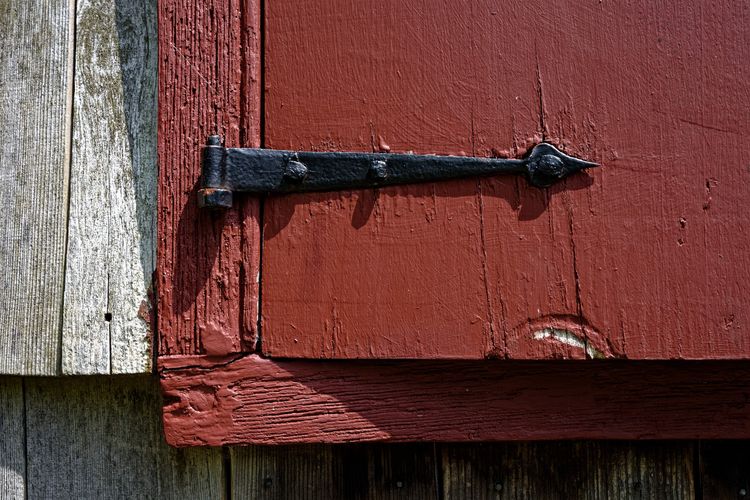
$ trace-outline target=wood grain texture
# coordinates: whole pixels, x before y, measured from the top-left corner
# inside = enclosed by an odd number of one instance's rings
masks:
[[[269,198],[265,203],[263,278],[263,353],[278,357],[345,358],[532,358],[730,359],[750,357],[750,337],[743,335],[750,313],[744,297],[750,293],[750,225],[741,210],[750,190],[749,146],[740,138],[750,123],[750,108],[735,104],[750,99],[748,64],[750,5],[723,0],[707,7],[699,0],[680,2],[679,9],[652,0],[618,3],[569,1],[507,3],[480,1],[458,10],[453,2],[271,2],[266,8],[265,146],[286,149],[382,151],[517,156],[544,139],[580,157],[600,162],[604,167],[543,192],[528,187],[523,180],[503,178],[348,192]]]
[[[744,499],[750,495],[750,444],[746,441],[701,441],[699,447],[700,473],[701,477],[700,490],[704,499]]]
[[[221,133],[227,146],[259,146],[260,70],[259,1],[215,0],[170,0],[159,2],[159,179],[157,277],[160,342],[158,351],[163,354],[205,353],[219,355],[253,348],[256,338],[259,265],[259,203],[248,198],[223,215],[197,210],[196,191],[200,173],[201,148],[209,134]]]
[[[157,81],[156,0],[79,0],[77,4],[73,141],[62,347],[62,369],[64,374],[119,373],[149,372],[151,367],[153,330],[150,290],[155,263],[156,199],[156,89]]]
[[[13,500],[25,497],[26,460],[24,426],[24,405],[22,380],[20,378],[2,377],[0,381],[0,500]]]
[[[341,446],[317,445],[231,448],[232,476],[232,498],[290,499],[353,499],[438,498],[437,476],[438,466],[435,462],[434,446],[430,444],[408,445],[345,445]]]
[[[167,442],[176,446],[381,441],[476,441],[564,439],[662,439],[741,438],[750,436],[750,365],[742,362],[663,363],[561,362],[410,362],[330,362],[295,360],[279,361],[249,355],[242,357],[214,358],[194,356],[162,357],[160,363],[161,386],[165,396],[164,423]]]
[[[39,378],[26,380],[26,412],[27,418],[28,498],[222,498],[224,490],[221,451],[214,449],[177,450],[164,444],[157,410],[160,404],[159,393],[153,378],[146,376],[105,377],[49,379]]]
[[[1,2],[0,7],[0,41],[3,48],[0,60],[0,154],[3,166],[0,170],[0,198],[6,201],[0,231],[0,309],[3,313],[0,323],[0,373],[21,374],[55,374],[59,368],[60,324],[64,271],[70,105],[72,58],[72,2],[32,0],[27,2]]]
[[[579,442],[442,445],[442,471],[444,496],[445,500],[471,498],[476,500],[530,498],[542,500],[568,498],[585,499],[643,499],[662,500],[695,498],[694,457],[693,445],[688,442],[658,442]],[[726,497],[708,496],[704,498],[730,498]]]
[[[741,207],[748,194],[750,170],[747,160],[750,146],[740,139],[750,125],[750,109],[735,104],[750,98],[750,66],[742,62],[750,46],[750,33],[738,25],[750,20],[750,5],[721,0],[708,7],[698,0],[680,3],[677,10],[649,0],[605,9],[592,5],[575,16],[576,32],[587,33],[596,51],[583,50],[581,37],[568,30],[553,30],[550,40],[556,59],[571,61],[577,56],[575,64],[560,64],[551,57],[539,57],[539,69],[543,83],[545,122],[549,135],[585,144],[606,163],[592,189],[569,201],[570,237],[574,244],[581,316],[607,340],[613,352],[633,358],[747,358],[750,354],[750,338],[742,333],[750,318],[746,296],[750,282],[750,227]]]

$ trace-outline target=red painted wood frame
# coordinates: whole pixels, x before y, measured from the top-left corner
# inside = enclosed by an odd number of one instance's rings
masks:
[[[264,8],[262,66],[260,0],[160,0],[159,218],[158,283],[159,364],[165,396],[165,430],[174,445],[355,441],[359,440],[750,437],[749,358],[750,227],[744,206],[750,192],[750,146],[741,139],[750,121],[748,64],[750,6],[721,1],[707,7],[697,0],[666,6],[647,0],[619,6],[594,2],[467,2],[464,10],[449,2],[269,2]],[[195,204],[202,143],[215,132],[230,146],[516,156],[541,139],[603,165],[601,171],[575,177],[548,191],[537,191],[516,178],[476,179],[366,191],[296,195],[261,200],[239,196],[235,208],[224,213],[200,212]],[[550,361],[592,358],[604,361]]]

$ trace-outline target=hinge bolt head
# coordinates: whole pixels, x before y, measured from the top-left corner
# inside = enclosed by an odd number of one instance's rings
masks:
[[[374,160],[371,164],[368,174],[370,178],[381,181],[386,179],[388,176],[388,172],[386,162],[382,160]]]
[[[295,183],[300,183],[304,180],[307,175],[308,171],[307,167],[302,163],[298,161],[294,160],[289,160],[287,164],[284,172],[284,176],[285,180]]]

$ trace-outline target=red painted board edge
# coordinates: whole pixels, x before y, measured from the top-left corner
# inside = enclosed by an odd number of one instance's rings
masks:
[[[582,439],[750,439],[750,362],[553,361],[400,361],[396,362],[273,360],[250,355],[227,357],[179,356],[159,358],[159,370],[164,397],[163,422],[167,442],[173,446],[367,442],[471,441]]]

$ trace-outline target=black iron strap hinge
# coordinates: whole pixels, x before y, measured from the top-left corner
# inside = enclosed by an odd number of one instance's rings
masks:
[[[244,192],[258,195],[374,188],[395,185],[438,181],[466,177],[506,174],[523,174],[534,187],[545,188],[573,173],[599,165],[566,155],[550,144],[542,143],[535,146],[525,158],[519,159],[379,153],[331,152],[300,152],[266,149],[223,147],[220,136],[210,136],[203,152],[202,176],[199,192],[199,206],[209,208],[228,208],[232,206],[233,192]]]

